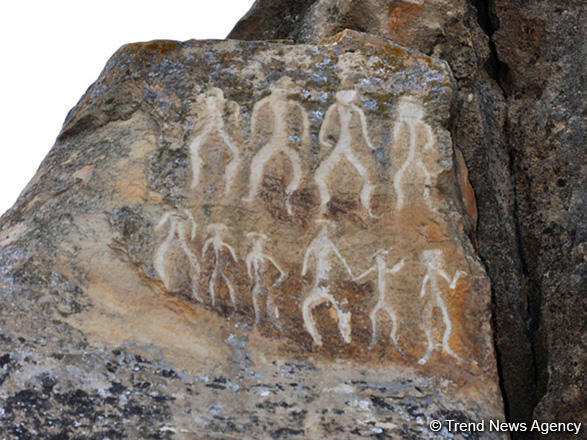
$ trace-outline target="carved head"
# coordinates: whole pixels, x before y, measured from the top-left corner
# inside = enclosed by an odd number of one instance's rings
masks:
[[[389,251],[385,249],[379,249],[375,252],[374,257],[374,259],[378,261],[383,260],[385,260],[385,258],[389,253]]]
[[[432,250],[427,250],[423,251],[421,257],[421,261],[425,264],[434,267],[439,267],[442,257],[442,251],[439,249],[434,249]]]
[[[262,244],[269,240],[269,238],[266,234],[259,232],[250,232],[246,234],[247,239],[248,239],[255,244]]]
[[[292,93],[297,93],[298,89],[297,85],[287,76],[283,76],[274,83],[270,85],[270,89],[273,94],[277,94],[284,95]]]
[[[424,110],[421,104],[418,100],[413,97],[409,96],[403,96],[399,101],[398,110],[397,110],[400,117],[404,119],[409,119],[422,120],[424,116]]]
[[[341,103],[345,105],[349,105],[357,101],[358,95],[357,91],[355,90],[341,90],[336,93],[336,100]]]
[[[224,233],[228,231],[228,227],[226,225],[219,223],[215,223],[207,226],[206,230],[208,231],[206,232],[212,233],[215,235],[221,236]]]

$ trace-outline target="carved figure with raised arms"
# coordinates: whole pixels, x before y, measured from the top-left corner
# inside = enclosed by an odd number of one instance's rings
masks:
[[[351,343],[351,322],[350,324],[351,313],[343,311],[339,303],[330,292],[329,279],[331,267],[330,262],[330,256],[333,254],[338,258],[348,273],[351,279],[353,278],[352,272],[346,261],[329,237],[329,229],[334,228],[334,223],[327,220],[320,219],[315,222],[322,225],[321,229],[317,236],[311,241],[305,253],[302,271],[302,276],[306,275],[310,258],[314,257],[315,263],[315,270],[313,284],[303,301],[302,308],[303,318],[305,327],[312,337],[314,342],[318,346],[322,346],[322,339],[316,327],[315,321],[312,313],[313,309],[325,302],[329,302],[335,310],[338,320],[338,326],[339,332],[343,340],[347,343]]]
[[[201,302],[202,299],[199,293],[199,282],[200,266],[196,256],[189,247],[185,228],[186,224],[189,226],[190,241],[194,241],[196,234],[196,224],[191,213],[184,209],[181,214],[177,211],[169,211],[164,214],[155,228],[156,231],[162,228],[167,224],[169,225],[167,235],[160,245],[156,248],[154,256],[154,267],[155,271],[163,282],[167,290],[171,292],[175,290],[173,286],[174,281],[169,269],[168,254],[172,252],[174,247],[178,248],[186,257],[192,273],[191,287],[194,298]]]
[[[390,269],[387,268],[386,256],[390,253],[384,249],[380,249],[374,254],[375,264],[355,279],[359,280],[374,272],[377,274],[377,285],[378,299],[376,304],[369,315],[372,325],[372,336],[369,348],[372,348],[377,339],[377,315],[380,311],[387,314],[391,321],[392,327],[390,337],[397,349],[401,351],[399,345],[397,337],[398,325],[397,316],[391,302],[387,296],[388,290],[386,276],[396,274],[404,267],[404,258]]]
[[[428,268],[423,279],[420,294],[420,298],[425,298],[423,325],[427,340],[427,350],[425,354],[417,363],[424,365],[429,359],[434,351],[435,345],[433,338],[433,312],[434,308],[438,307],[442,314],[442,320],[445,327],[442,340],[442,349],[448,354],[459,361],[463,360],[450,348],[450,339],[452,331],[452,323],[446,303],[442,297],[442,293],[438,285],[438,277],[444,279],[448,284],[451,290],[455,289],[458,280],[465,272],[458,270],[455,274],[452,279],[448,275],[442,268],[442,251],[438,249],[433,250],[426,250],[422,252],[421,261]]]

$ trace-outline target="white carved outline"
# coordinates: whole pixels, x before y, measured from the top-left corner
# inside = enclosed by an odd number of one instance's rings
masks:
[[[202,251],[202,257],[204,257],[209,247],[212,246],[215,260],[215,266],[209,282],[209,292],[211,299],[212,305],[215,305],[216,295],[216,287],[217,279],[219,274],[227,287],[232,304],[236,309],[236,296],[234,288],[232,284],[224,272],[225,263],[221,257],[220,253],[223,248],[227,249],[232,257],[235,263],[238,261],[234,249],[227,243],[223,239],[223,235],[228,229],[224,224],[218,223],[207,225],[207,232],[212,233],[212,237],[208,238],[204,244]]]
[[[305,328],[312,337],[314,342],[318,346],[322,346],[322,339],[317,329],[313,315],[312,310],[321,304],[329,301],[337,313],[339,333],[346,344],[351,343],[351,313],[342,311],[338,301],[330,294],[329,279],[329,275],[331,267],[329,261],[331,252],[340,260],[352,279],[353,275],[351,270],[346,261],[341,254],[328,235],[328,228],[334,227],[333,223],[327,220],[320,219],[315,222],[322,224],[322,228],[318,234],[310,243],[305,253],[303,262],[302,277],[307,274],[309,260],[313,255],[316,265],[313,284],[310,290],[304,299],[302,306],[302,311]]]

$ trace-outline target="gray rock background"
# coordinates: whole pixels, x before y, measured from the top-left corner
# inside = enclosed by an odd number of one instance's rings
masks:
[[[236,25],[229,37],[244,39],[292,39],[298,42],[313,41],[345,28],[386,36],[401,44],[447,60],[459,84],[459,97],[455,112],[453,136],[465,159],[479,208],[478,247],[492,281],[496,339],[502,388],[509,418],[516,421],[543,420],[585,420],[587,394],[584,388],[586,296],[584,290],[586,276],[585,255],[585,154],[583,132],[584,37],[585,33],[584,2],[481,0],[418,1],[346,0],[282,1],[258,0],[248,14]]]

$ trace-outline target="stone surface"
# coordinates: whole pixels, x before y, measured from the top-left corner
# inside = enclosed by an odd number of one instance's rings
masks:
[[[13,208],[3,216],[0,228],[0,265],[2,377],[2,431],[6,437],[113,438],[438,438],[428,427],[429,418],[468,420],[503,418],[490,323],[490,284],[474,249],[477,210],[461,152],[453,150],[451,108],[455,99],[455,83],[446,63],[371,36],[347,31],[320,44],[292,45],[267,42],[156,42],[126,45],[113,56],[99,78],[68,116],[57,142]],[[499,433],[485,433],[482,438],[503,438]]]
[[[477,230],[478,248],[492,282],[495,332],[501,382],[509,420],[530,422],[535,416],[545,420],[585,420],[584,368],[585,362],[584,326],[586,306],[581,287],[585,278],[585,228],[584,161],[582,127],[582,50],[584,2],[529,1],[517,2],[506,1],[454,0],[443,1],[359,0],[273,1],[259,0],[229,35],[234,38],[255,39],[289,38],[299,42],[318,41],[346,27],[390,38],[396,42],[446,60],[451,67],[457,81],[455,112],[451,133],[458,149],[462,151],[477,198],[479,217]]]

